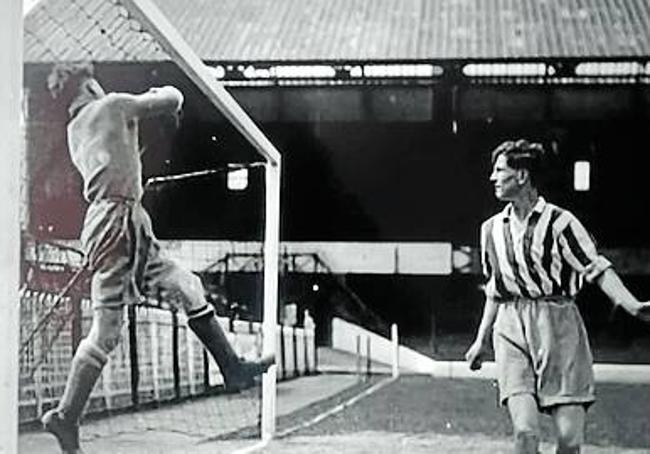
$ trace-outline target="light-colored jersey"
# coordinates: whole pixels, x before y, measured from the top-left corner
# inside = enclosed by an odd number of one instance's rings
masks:
[[[180,109],[183,99],[181,92],[170,86],[154,88],[143,94],[111,93],[84,106],[68,125],[68,143],[71,159],[83,178],[83,192],[85,199],[91,202],[95,200],[113,197],[140,200],[142,196],[142,172],[138,139],[138,123],[140,118],[166,114],[173,114]]]
[[[487,279],[485,291],[487,297],[497,300],[509,300],[517,297],[528,298],[538,298],[554,296],[575,297],[584,280],[591,282],[612,264],[597,252],[595,244],[588,232],[572,213],[547,202],[541,196],[528,217],[521,223],[515,219],[510,203],[503,210],[484,222],[481,228],[481,260],[484,274]]]

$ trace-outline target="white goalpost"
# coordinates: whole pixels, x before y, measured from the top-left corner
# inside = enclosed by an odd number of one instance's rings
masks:
[[[129,11],[159,43],[175,62],[206,96],[255,148],[266,160],[265,180],[266,184],[264,243],[264,289],[263,332],[263,354],[275,354],[276,347],[278,275],[279,242],[281,157],[278,151],[219,82],[215,78],[160,10],[149,0],[122,0],[122,3]],[[276,366],[272,366],[263,376],[262,389],[262,409],[261,434],[263,440],[269,440],[275,432]]]
[[[203,94],[257,151],[263,157],[265,170],[264,243],[262,349],[263,355],[276,354],[279,242],[280,206],[281,156],[277,150],[202,61],[167,18],[151,0],[119,0],[119,5],[128,11],[129,17],[137,21],[144,31],[151,36],[162,49]],[[275,403],[277,366],[273,366],[262,377],[261,442],[269,441],[275,433]],[[6,301],[18,301],[18,269],[19,235],[17,208],[18,199],[16,186],[16,214],[14,247],[17,256],[11,265],[16,277],[4,287],[13,289],[13,293],[5,298]],[[17,365],[9,374],[13,388],[5,393],[4,386],[2,396],[17,395],[17,381],[18,347],[9,351],[11,361]],[[17,54],[13,63],[6,63],[5,67],[20,67],[21,73],[16,77],[18,84],[16,89],[19,99],[22,88],[22,54]],[[13,39],[3,39],[3,46],[11,46],[14,54],[18,48],[22,52],[22,27]],[[2,323],[13,323],[17,346],[19,321],[18,306],[16,302],[14,313],[9,317],[2,317]],[[23,151],[18,140],[16,146],[16,169],[5,166],[2,171],[17,180],[18,158]],[[17,398],[12,397],[11,405],[7,404],[7,411],[11,410],[12,421],[17,421]],[[13,427],[14,440],[13,445],[17,443],[17,422]],[[21,7],[21,0],[11,0],[19,11]],[[28,37],[33,40],[37,38],[32,34]],[[20,18],[11,24],[22,22]],[[11,27],[5,27],[3,34]],[[7,132],[4,137],[11,137]],[[21,107],[18,101],[16,108]]]
[[[23,72],[22,57],[22,0],[6,0],[0,10],[3,14],[0,23],[0,103],[0,137],[3,137],[3,163],[0,167],[0,180],[3,186],[3,199],[0,205],[0,302],[2,309],[0,313],[0,331],[3,337],[3,345],[0,351],[0,453],[15,453],[18,449],[18,371],[19,317],[18,297],[20,244],[19,235],[19,192],[20,158],[22,151],[21,101]]]

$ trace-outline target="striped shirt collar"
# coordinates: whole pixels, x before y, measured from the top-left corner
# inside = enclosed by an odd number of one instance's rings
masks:
[[[547,203],[542,196],[538,196],[537,200],[531,211],[527,216],[522,222],[526,223],[531,216],[533,212],[542,213],[545,208]],[[513,205],[510,201],[504,208],[501,213],[504,222],[510,222],[510,217],[514,215],[513,212]]]

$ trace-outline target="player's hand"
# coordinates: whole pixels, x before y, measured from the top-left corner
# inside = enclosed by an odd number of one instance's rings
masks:
[[[478,370],[481,368],[484,354],[485,354],[485,350],[484,346],[482,342],[476,339],[472,344],[467,351],[465,355],[465,358],[468,363],[471,370]]]
[[[635,315],[634,313],[633,315],[646,323],[650,323],[650,302],[643,302],[637,307]]]

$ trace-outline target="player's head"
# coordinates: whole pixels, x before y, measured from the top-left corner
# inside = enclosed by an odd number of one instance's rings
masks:
[[[99,97],[103,95],[104,91],[99,83],[95,78],[93,63],[86,61],[81,62],[61,63],[55,64],[47,79],[48,90],[53,98],[58,100],[68,106],[79,94],[84,94],[93,97]]]
[[[542,169],[544,150],[540,143],[531,143],[526,140],[504,141],[492,151],[492,171],[490,178],[495,187],[495,195],[502,200],[511,200],[519,194],[526,187],[537,189]]]

